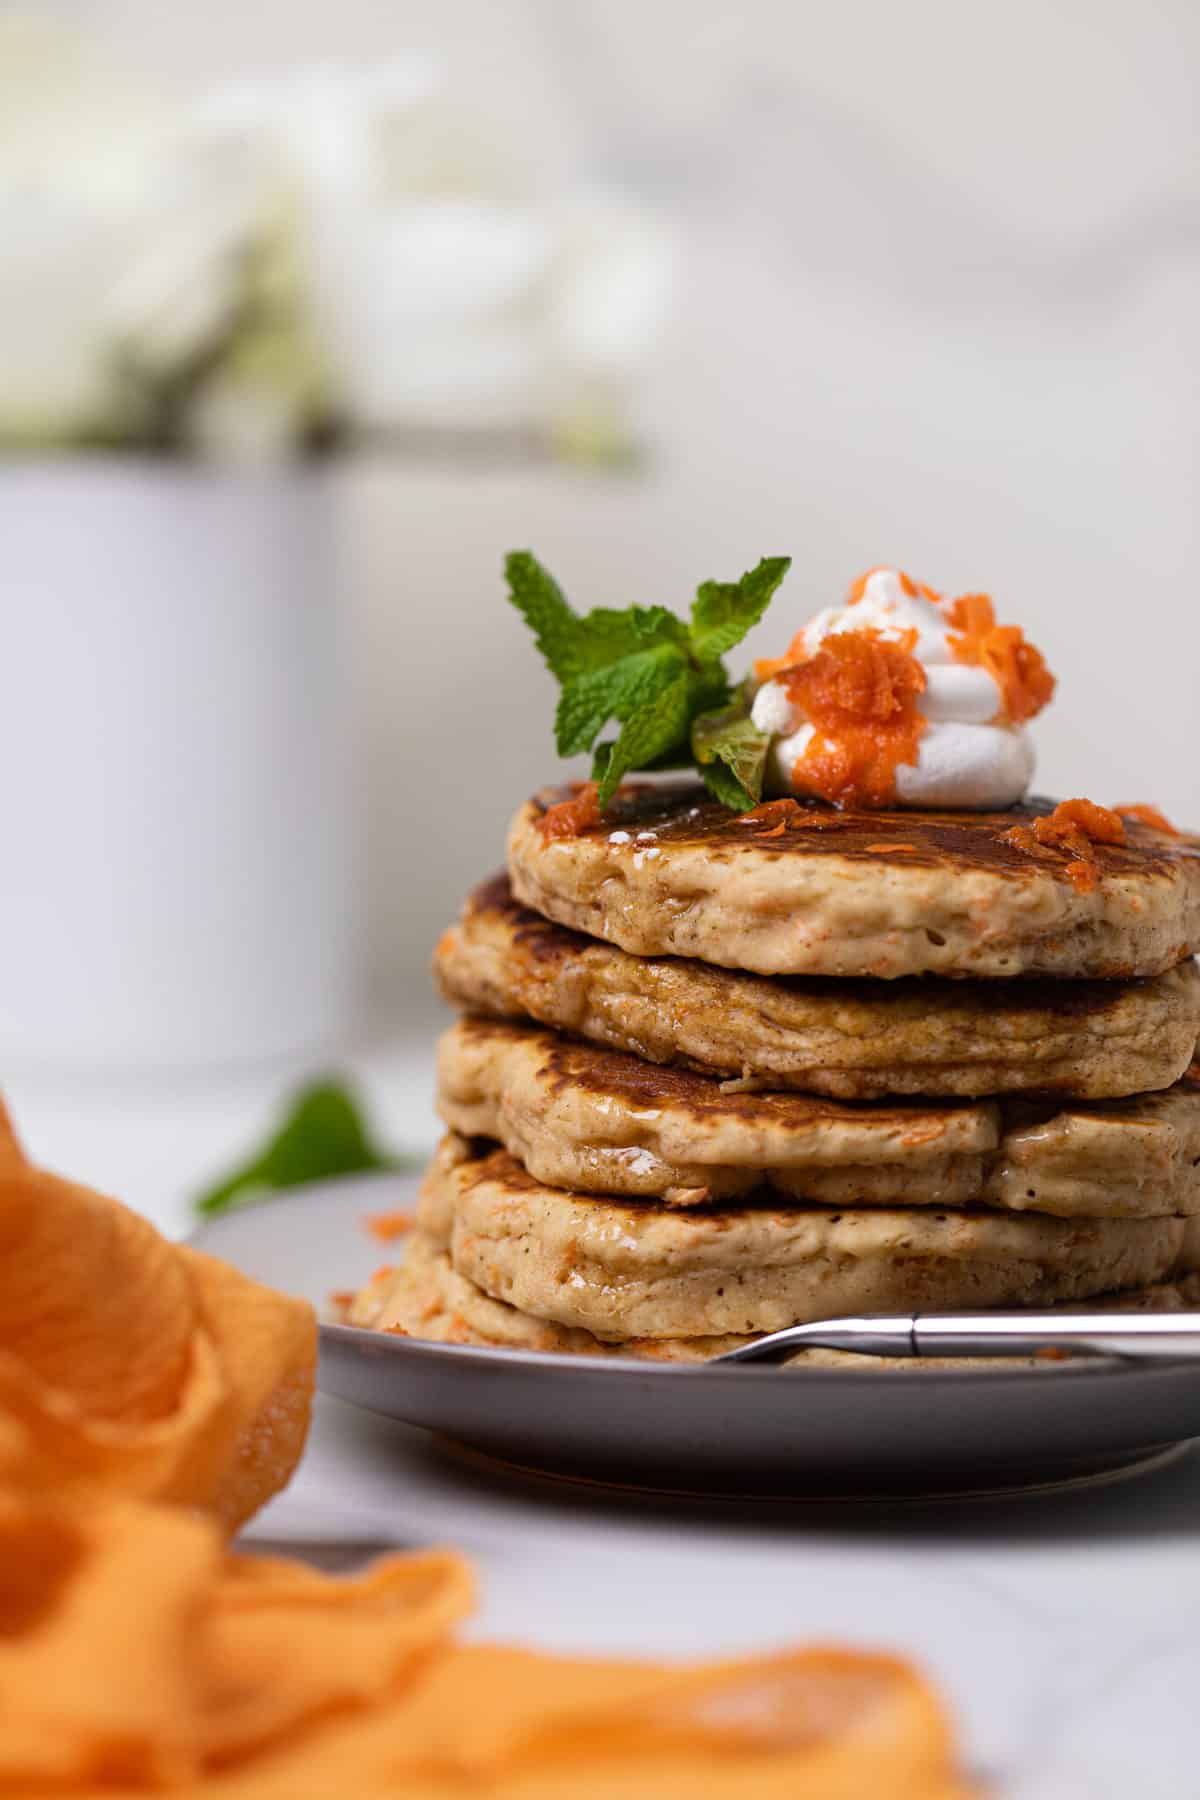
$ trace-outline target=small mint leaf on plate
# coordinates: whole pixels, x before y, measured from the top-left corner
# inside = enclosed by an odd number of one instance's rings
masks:
[[[195,1211],[207,1217],[266,1198],[269,1194],[319,1180],[367,1172],[394,1170],[411,1166],[411,1158],[392,1155],[375,1145],[361,1110],[351,1090],[339,1080],[321,1079],[304,1086],[291,1098],[283,1118],[262,1149],[195,1200]]]

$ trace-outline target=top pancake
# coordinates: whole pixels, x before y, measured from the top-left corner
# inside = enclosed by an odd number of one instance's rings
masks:
[[[569,788],[546,789],[519,809],[508,834],[508,867],[516,897],[545,916],[642,956],[677,955],[763,974],[893,978],[922,974],[993,978],[1030,974],[1128,979],[1162,973],[1200,947],[1200,839],[1167,835],[1130,818],[1125,845],[1092,845],[1100,879],[1090,891],[1076,886],[1067,873],[1068,857],[1054,848],[1025,851],[1006,841],[1007,832],[1053,811],[1053,801],[1032,799],[1005,812],[841,812],[814,803],[783,828],[731,813],[693,782],[625,783],[600,824],[572,838],[547,839],[538,826],[547,808],[571,795]]]

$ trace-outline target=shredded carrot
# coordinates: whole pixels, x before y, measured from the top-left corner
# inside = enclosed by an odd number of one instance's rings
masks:
[[[903,854],[921,854],[919,846],[902,843],[875,843],[865,846],[868,853],[884,855]]]
[[[1075,798],[1059,803],[1051,814],[1037,819],[1032,826],[1039,842],[1044,844],[1067,843],[1077,835],[1091,842],[1107,844],[1123,844],[1126,838],[1124,825],[1117,812],[1082,798]]]
[[[598,799],[598,784],[594,782],[578,784],[578,791],[572,799],[558,803],[547,810],[539,821],[539,828],[546,841],[576,837],[601,823],[601,811]]]
[[[949,639],[955,657],[961,663],[985,668],[997,682],[1003,698],[1003,715],[1011,723],[1021,723],[1035,717],[1053,697],[1057,683],[1037,648],[1025,640],[1021,627],[997,625],[991,598],[984,594],[966,594],[955,599],[949,606],[949,622],[953,629]]]
[[[1032,825],[1017,826],[1004,834],[1002,840],[1027,853],[1034,853],[1040,848],[1063,851],[1071,857],[1064,871],[1079,891],[1092,891],[1099,881],[1100,867],[1092,847],[1096,844],[1120,845],[1125,842],[1125,828],[1119,814],[1085,799],[1077,798],[1060,803],[1051,814],[1036,819]]]
[[[897,640],[888,639],[875,629],[829,636],[814,657],[789,671],[785,679],[789,698],[802,709],[814,728],[814,736],[791,774],[794,786],[838,804],[882,808],[894,801],[897,765],[915,763],[926,722],[917,705],[926,685],[925,671],[913,654],[916,632],[906,632]]]
[[[744,825],[776,821],[786,822],[801,811],[798,803],[794,798],[786,797],[764,802],[739,816],[739,822]]]
[[[909,598],[920,596],[936,604],[940,604],[942,596],[924,584],[915,582],[905,571],[896,568],[895,572],[902,590]],[[846,605],[855,605],[864,598],[868,583],[875,574],[891,572],[892,565],[878,565],[868,570],[853,582],[847,594]]]
[[[757,680],[763,682],[810,659],[806,635],[807,627],[801,627],[782,656],[755,660],[754,670]],[[943,596],[924,584],[915,582],[904,570],[895,570],[902,591],[909,597],[922,597],[935,604],[940,604]],[[888,565],[880,565],[866,571],[851,584],[846,597],[846,606],[856,605],[865,597],[866,587],[872,576],[890,571]]]
[[[867,584],[875,574],[887,572],[889,565],[877,565],[866,571],[853,581],[846,595],[846,605],[854,605],[860,603],[865,595]],[[896,571],[902,589],[908,596],[916,595],[916,586],[904,571]]]
[[[791,669],[806,660],[809,655],[806,644],[806,627],[802,627],[793,638],[783,655],[775,658],[757,659],[753,666],[756,679],[761,683],[765,682],[782,671]]]
[[[373,1237],[383,1242],[389,1242],[413,1229],[416,1222],[414,1213],[406,1211],[396,1210],[377,1214],[365,1216],[362,1221],[363,1226]]]
[[[739,816],[737,823],[741,825],[765,825],[770,828],[756,832],[757,839],[779,837],[788,829],[822,829],[836,824],[836,816],[814,807],[803,807],[795,798],[785,797],[766,802]]]
[[[1175,837],[1182,836],[1180,830],[1171,823],[1159,809],[1151,804],[1118,805],[1114,810],[1124,818],[1131,818],[1151,828]]]
[[[763,803],[740,816],[739,823],[746,825],[769,825],[771,829],[760,832],[759,836],[777,836],[791,824],[798,822],[802,810],[796,800],[791,798],[782,798]]]
[[[795,710],[814,727],[810,743],[791,775],[796,791],[813,794],[838,806],[884,807],[895,802],[897,768],[917,762],[920,739],[927,725],[918,701],[926,686],[925,670],[914,654],[917,631],[850,630],[830,632],[811,654],[806,629],[799,631],[783,656],[755,662],[759,682],[774,680],[784,689]],[[1017,626],[998,625],[992,601],[986,594],[966,594],[950,600],[898,569],[893,576],[904,594],[940,607],[952,653],[958,662],[986,670],[1000,690],[996,721],[1014,725],[1033,719],[1052,699],[1057,684],[1042,655]],[[865,599],[870,581],[882,570],[870,569],[851,585],[845,605],[852,607]]]

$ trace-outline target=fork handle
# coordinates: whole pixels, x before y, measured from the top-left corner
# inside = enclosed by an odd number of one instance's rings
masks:
[[[1200,1359],[1200,1313],[1097,1312],[1070,1313],[942,1314],[914,1315],[911,1322],[912,1348],[915,1355],[969,1356],[980,1355],[1034,1355],[1048,1352],[1105,1355],[1137,1359]]]
[[[782,1362],[800,1350],[819,1347],[886,1357],[992,1357],[1066,1354],[1115,1356],[1133,1360],[1200,1358],[1200,1311],[1177,1313],[1080,1312],[1076,1313],[1022,1311],[946,1314],[869,1315],[812,1322],[783,1329],[712,1359],[720,1363]]]

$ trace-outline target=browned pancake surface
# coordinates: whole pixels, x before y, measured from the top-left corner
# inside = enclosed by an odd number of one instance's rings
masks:
[[[820,802],[801,805],[780,832],[776,816],[763,822],[728,811],[697,784],[627,782],[606,811],[602,823],[578,835],[605,839],[612,831],[653,832],[659,845],[705,846],[717,862],[733,860],[747,844],[777,859],[835,855],[876,866],[889,864],[1000,873],[1022,882],[1037,868],[1064,875],[1070,856],[1051,848],[1020,849],[1007,838],[1014,828],[1053,814],[1057,800],[1034,795],[1004,811],[843,811]],[[1171,875],[1182,860],[1200,856],[1200,839],[1172,839],[1134,819],[1126,819],[1125,845],[1094,844],[1091,849],[1101,874]],[[540,813],[573,795],[572,787],[565,785],[540,792],[533,803]]]

